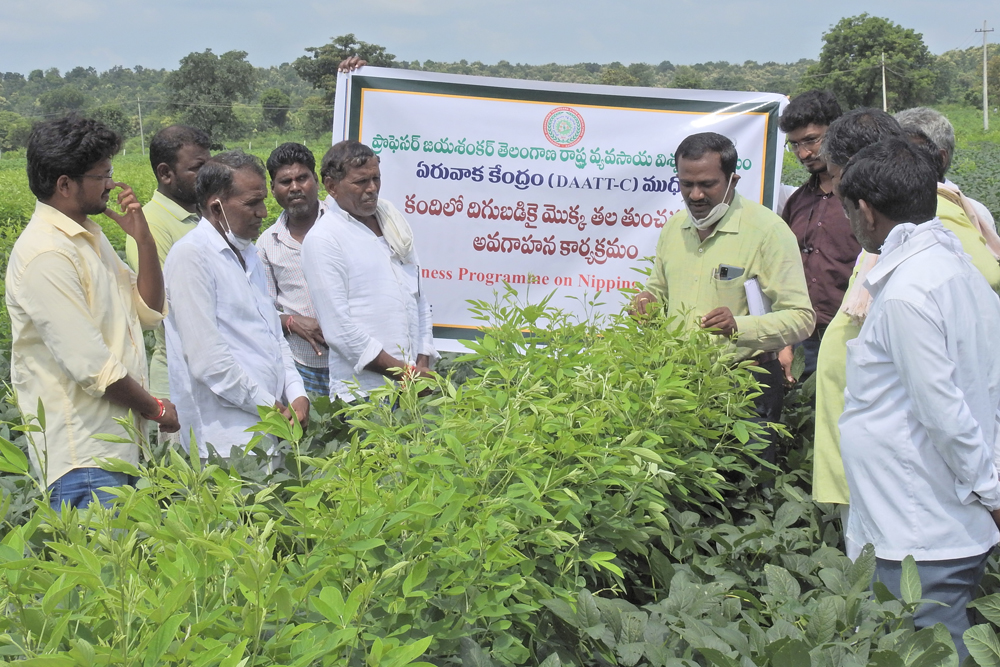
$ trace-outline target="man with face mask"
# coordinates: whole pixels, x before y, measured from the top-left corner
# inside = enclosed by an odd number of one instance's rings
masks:
[[[223,457],[228,457],[232,448],[247,444],[253,435],[245,430],[259,421],[258,406],[274,406],[290,419],[292,410],[302,424],[307,421],[309,403],[265,282],[264,270],[253,244],[266,214],[267,189],[264,169],[260,159],[237,150],[216,155],[201,168],[197,181],[197,197],[204,216],[195,229],[173,246],[164,269],[169,309],[166,332],[171,395],[176,399],[183,445],[188,448],[193,437],[203,458],[207,457],[209,444]]]
[[[149,143],[149,158],[157,183],[157,188],[149,202],[142,208],[155,242],[161,268],[171,247],[196,226],[199,219],[195,186],[198,170],[209,159],[210,138],[202,130],[182,125],[173,125],[159,131]],[[149,365],[150,392],[160,399],[170,399],[164,328],[161,324],[154,331],[155,342]],[[126,240],[126,261],[135,272],[138,266],[138,250],[135,240],[128,236]],[[179,436],[171,433],[170,439],[176,440]]]
[[[711,131],[688,136],[675,151],[679,182],[686,210],[675,214],[663,228],[657,246],[654,266],[645,290],[634,297],[634,311],[645,314],[650,303],[663,302],[666,316],[685,320],[694,315],[691,325],[710,330],[729,340],[727,349],[737,361],[753,358],[765,372],[757,376],[763,392],[756,400],[757,412],[763,421],[776,422],[780,417],[783,394],[783,375],[776,351],[809,337],[816,320],[807,289],[797,239],[782,219],[764,207],[741,197],[735,190],[740,177],[735,173],[738,157],[734,144],[726,137]],[[770,303],[770,313],[751,314],[744,282],[755,277],[762,294]],[[773,445],[764,455],[773,460]]]

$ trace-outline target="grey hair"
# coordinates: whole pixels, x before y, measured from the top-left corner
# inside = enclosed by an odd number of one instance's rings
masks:
[[[239,149],[219,153],[212,157],[199,170],[196,182],[196,193],[199,206],[204,210],[210,197],[217,195],[228,198],[232,193],[234,171],[249,170],[257,174],[266,184],[266,173],[263,161],[257,156],[245,153]]]
[[[953,158],[955,147],[955,135],[953,126],[947,118],[938,111],[925,107],[915,107],[898,112],[895,117],[903,128],[914,127],[920,130],[929,137],[935,145],[946,152],[944,171],[947,172]]]

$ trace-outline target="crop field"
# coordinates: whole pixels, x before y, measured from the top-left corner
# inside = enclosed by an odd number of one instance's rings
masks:
[[[900,600],[872,580],[876,560],[869,546],[854,563],[843,554],[838,509],[811,500],[814,381],[788,391],[780,433],[777,469],[760,462],[762,427],[751,418],[756,381],[750,367],[720,362],[718,342],[706,332],[687,333],[663,317],[640,321],[624,316],[584,323],[543,304],[527,306],[504,294],[471,306],[484,331],[466,355],[440,363],[438,378],[375,391],[372,400],[349,406],[316,399],[306,432],[271,410],[256,429],[278,437],[278,466],[262,470],[263,449],[206,462],[133,434],[144,454],[141,466],[108,463],[140,480],[122,490],[115,510],[53,512],[29,472],[25,452],[42,425],[23,423],[8,394],[0,403],[0,660],[29,665],[196,665],[208,667],[373,666],[695,667],[961,667],[944,627],[915,630],[912,616],[923,594],[912,558],[904,562]],[[1000,217],[1000,132],[983,133],[971,109],[946,109],[960,134],[952,178]],[[0,269],[35,204],[26,182],[23,153],[0,156]],[[992,555],[966,640],[978,665],[1000,667],[1000,561]],[[147,159],[130,146],[114,160],[115,176],[147,201],[156,186]],[[9,322],[0,306],[0,377],[8,377]],[[806,174],[786,151],[784,182],[798,186]],[[124,235],[111,220],[101,222],[115,248],[123,249]],[[280,212],[270,197],[268,223]]]

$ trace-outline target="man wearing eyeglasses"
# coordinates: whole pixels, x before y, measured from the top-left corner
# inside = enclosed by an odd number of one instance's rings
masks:
[[[28,185],[38,200],[34,213],[12,249],[6,275],[6,299],[12,330],[11,377],[20,411],[27,421],[37,420],[43,431],[31,433],[30,457],[38,475],[50,493],[50,504],[57,510],[64,504],[84,508],[96,498],[107,505],[114,496],[101,488],[128,485],[134,481],[126,473],[106,471],[98,466],[97,459],[121,459],[136,466],[139,452],[132,433],[141,431],[141,417],[158,423],[165,433],[179,430],[175,406],[150,394],[142,329],[159,325],[166,312],[163,280],[155,243],[132,188],[114,180],[111,159],[121,147],[121,137],[97,121],[72,116],[36,125],[26,147]],[[118,256],[92,216],[104,213],[138,243],[138,272],[134,274]],[[111,192],[117,188],[121,215],[107,206]],[[131,421],[131,430],[118,422]]]
[[[832,177],[820,153],[822,140],[828,126],[841,115],[841,109],[834,96],[828,91],[814,90],[802,94],[793,99],[784,111],[778,125],[786,135],[787,147],[810,173],[809,179],[790,196],[781,214],[798,240],[810,298],[817,320],[816,328],[810,337],[801,343],[805,355],[805,368],[801,379],[805,379],[815,371],[820,342],[827,327],[840,307],[856,260],[861,248],[853,233],[840,201],[833,193]],[[791,374],[792,348],[788,346],[779,355],[787,384],[795,381]]]

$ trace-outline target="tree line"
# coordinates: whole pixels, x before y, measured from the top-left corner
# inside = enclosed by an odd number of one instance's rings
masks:
[[[139,136],[140,124],[146,139],[164,126],[180,121],[206,129],[217,142],[293,132],[313,139],[329,132],[337,66],[342,59],[356,53],[373,65],[436,72],[534,80],[614,85],[774,92],[790,95],[813,88],[832,89],[845,108],[881,105],[882,57],[884,53],[889,107],[894,110],[916,105],[959,104],[981,106],[982,50],[978,47],[931,55],[919,33],[882,18],[864,14],[843,19],[823,35],[824,44],[818,58],[786,63],[746,61],[740,64],[721,61],[689,65],[633,63],[515,64],[503,60],[495,64],[398,60],[382,46],[357,40],[353,33],[335,37],[328,44],[309,48],[296,61],[266,68],[255,67],[246,60],[247,52],[231,51],[218,55],[210,49],[185,55],[176,70],[117,67],[101,72],[80,65],[63,74],[58,69],[34,70],[26,74],[5,71],[0,77],[0,151],[23,148],[33,121],[79,111],[100,119],[127,137]],[[990,100],[1000,97],[1000,52],[989,57]]]

